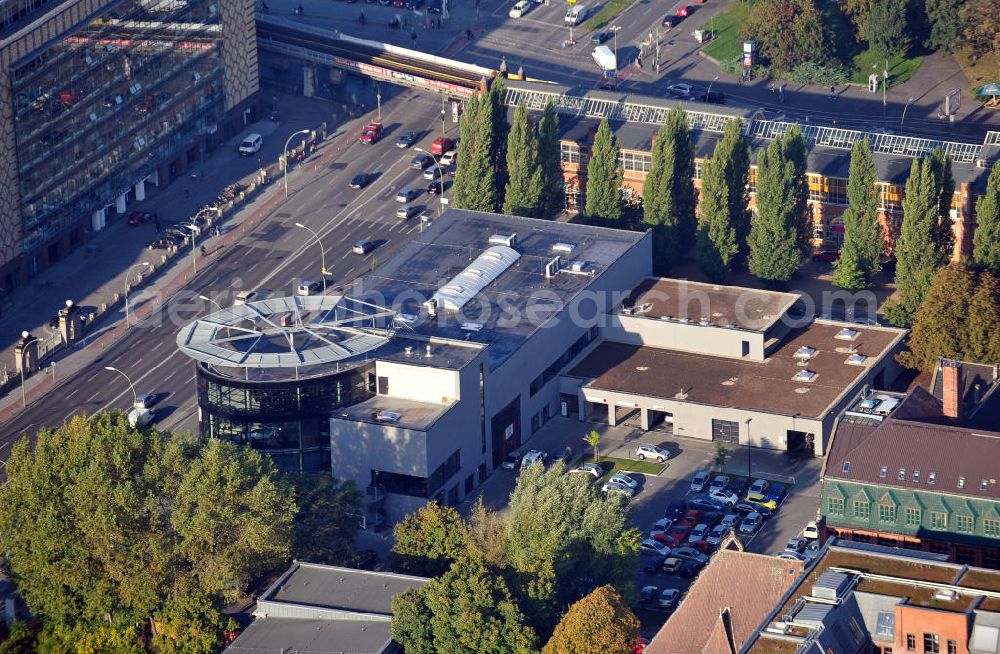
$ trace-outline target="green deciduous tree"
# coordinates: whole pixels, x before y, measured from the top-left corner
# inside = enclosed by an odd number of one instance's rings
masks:
[[[872,6],[865,23],[865,38],[872,52],[879,60],[886,60],[905,53],[909,46],[906,18],[906,0],[881,0]]]
[[[756,207],[748,240],[750,272],[760,279],[773,283],[788,281],[800,264],[801,254],[798,245],[794,179],[795,168],[793,163],[785,159],[783,141],[775,140],[765,149],[761,151],[758,160]]]
[[[591,150],[590,160],[588,164],[585,211],[587,216],[613,222],[621,219],[623,210],[621,193],[623,174],[619,161],[620,146],[606,118],[601,121],[597,130]]]
[[[960,10],[963,0],[925,0],[924,6],[931,29],[925,43],[930,48],[950,53],[954,52],[961,44],[961,21]]]
[[[410,589],[392,598],[392,608],[393,614],[390,629],[393,639],[404,647],[405,654],[435,654],[439,651],[435,648],[431,623],[432,614],[427,604],[425,592],[421,589]]]
[[[930,159],[925,160],[913,159],[903,202],[903,221],[900,235],[896,243],[895,252],[897,260],[895,279],[898,296],[884,307],[885,314],[894,325],[909,326],[913,316],[919,308],[931,286],[936,272],[945,262],[938,248],[937,237],[938,202],[934,166]]]
[[[33,444],[25,438],[14,446],[6,468],[8,483],[0,492],[0,550],[31,612],[45,621],[46,632],[93,631],[101,624],[113,630],[124,630],[155,616],[182,631],[193,616],[171,608],[185,606],[190,597],[204,597],[209,605],[197,618],[201,626],[220,624],[205,613],[242,596],[250,579],[290,558],[295,507],[291,490],[269,462],[258,453],[214,438],[204,442],[190,435],[130,428],[124,413],[100,413],[88,420],[78,416],[56,430],[42,430]]]
[[[750,5],[749,15],[743,25],[740,35],[745,39],[753,39],[757,41],[761,58],[779,71],[790,71],[804,62],[824,63],[830,59],[832,48],[825,23],[813,0],[760,0]]]
[[[963,334],[964,360],[991,365],[1000,364],[1000,300],[1000,281],[989,271],[979,272],[976,289],[969,301],[968,318],[963,324]]]
[[[295,501],[298,508],[295,521],[294,557],[299,560],[332,565],[344,565],[349,561],[354,549],[354,544],[360,525],[358,516],[361,511],[363,495],[353,482],[338,483],[329,473],[301,473],[288,476],[295,490]]]
[[[809,196],[807,169],[808,146],[798,124],[793,124],[786,133],[782,141],[784,152],[784,158],[793,164],[793,203],[792,214],[794,219],[796,232],[796,241],[801,254],[805,255],[810,251],[813,225],[811,212],[808,204]]]
[[[395,544],[392,549],[394,563],[393,567],[402,572],[423,576],[435,576],[443,573],[464,550],[466,541],[465,526],[458,512],[449,507],[444,507],[436,502],[429,502],[418,510],[408,515],[394,527]]]
[[[561,619],[552,636],[542,650],[542,654],[630,654],[634,648],[640,624],[638,619],[624,602],[618,592],[609,584],[595,590],[572,605]]]
[[[538,160],[541,173],[540,217],[550,218],[563,209],[565,201],[564,181],[561,166],[561,155],[558,134],[559,119],[550,100],[546,104],[539,121],[537,130],[538,138]]]
[[[959,262],[943,267],[938,271],[923,303],[914,317],[910,341],[910,350],[897,357],[902,364],[914,369],[928,370],[940,356],[962,360],[966,350],[964,325],[969,318],[969,304],[975,288],[975,274],[966,264]]]
[[[1000,50],[1000,0],[966,0],[960,11],[960,17],[963,30],[963,41],[970,49],[973,57],[980,57]]]
[[[668,113],[666,123],[660,128],[653,145],[651,167],[643,186],[643,202],[644,222],[654,230],[654,255],[657,268],[664,273],[681,257],[691,241],[695,226],[694,209],[695,205],[693,181],[693,149],[686,115],[683,110],[675,108]]]
[[[526,107],[522,104],[515,111],[514,120],[509,133],[506,157],[507,183],[504,197],[503,212],[507,214],[532,217],[536,216],[539,210],[542,190],[542,173],[538,161],[537,136],[534,125],[530,121]]]
[[[865,40],[867,18],[872,8],[880,0],[846,0],[840,4],[841,10],[849,17],[855,28],[856,32],[856,38],[859,42]]]
[[[973,238],[973,261],[979,267],[989,270],[995,275],[1000,275],[1000,161],[993,165],[988,181],[985,194],[976,203],[975,211],[977,224]]]
[[[716,452],[713,459],[714,463],[719,467],[720,471],[724,471],[726,462],[729,455],[728,449],[724,443],[720,442],[715,445]]]
[[[599,453],[599,447],[601,440],[600,434],[595,430],[593,430],[585,435],[584,439],[593,449],[595,463],[599,461],[600,454]]]
[[[703,167],[700,210],[696,246],[696,251],[701,268],[712,281],[722,281],[727,273],[731,270],[740,251],[740,244],[745,243],[749,230],[747,186],[749,174],[749,147],[743,134],[740,121],[732,120],[726,127],[723,137],[716,146],[711,159]]]
[[[853,144],[847,193],[849,206],[844,215],[844,239],[840,258],[836,264],[832,280],[835,285],[843,288],[856,289],[865,287],[880,270],[880,260],[883,248],[883,232],[878,218],[879,204],[878,180],[873,157],[867,139]]]

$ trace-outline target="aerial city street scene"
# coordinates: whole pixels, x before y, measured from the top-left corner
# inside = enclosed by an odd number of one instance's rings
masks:
[[[0,654],[1000,654],[1000,0],[1,0],[0,138],[6,155],[0,169]]]

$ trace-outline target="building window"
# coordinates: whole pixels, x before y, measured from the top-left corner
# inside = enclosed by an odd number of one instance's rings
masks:
[[[624,171],[648,173],[651,166],[651,154],[646,154],[635,152],[621,151],[619,155],[619,162]]]
[[[828,203],[845,205],[848,204],[847,193],[847,180],[839,178],[827,178],[828,188],[828,194],[827,201]]]
[[[532,397],[536,394],[549,382],[556,377],[558,373],[588,345],[596,338],[599,332],[596,328],[592,328],[581,336],[540,374],[529,384],[529,393]]]
[[[931,512],[931,528],[937,530],[947,530],[947,514],[942,512]]]
[[[879,504],[879,521],[884,522],[893,523],[896,519],[896,509],[895,505]]]
[[[957,641],[948,639],[947,644],[947,650],[948,654],[957,654]]]
[[[966,478],[964,477],[959,477],[958,480],[957,485],[959,489],[961,489],[965,487]]]
[[[695,160],[695,169],[694,180],[698,180],[702,179],[703,166],[703,162],[700,160]]]
[[[880,196],[881,202],[881,208],[888,211],[893,211],[897,212],[902,211],[902,205],[903,187],[896,185],[882,183]]]
[[[906,646],[908,651],[915,651],[916,646],[915,635],[909,632],[906,636]]]
[[[985,519],[983,522],[984,535],[994,537],[1000,537],[1000,520],[992,519]]]
[[[919,508],[907,507],[905,510],[905,520],[907,526],[919,526],[921,523],[921,511]]]
[[[929,540],[929,549],[932,553],[941,554],[950,554],[950,548],[948,543],[943,541],[933,540]]]
[[[854,500],[853,505],[854,517],[858,519],[865,520],[870,519],[870,503],[866,500]]]
[[[844,514],[845,503],[843,498],[830,497],[828,500],[828,513],[842,515]]]
[[[956,547],[955,554],[955,562],[961,565],[969,565],[973,566],[977,564],[976,550],[965,547]]]
[[[1000,569],[1000,551],[987,549],[982,550],[982,566],[985,567],[995,569]]]
[[[939,636],[936,634],[923,633],[923,650],[925,654],[939,654]]]
[[[561,162],[565,164],[570,163],[577,164],[581,163],[581,155],[579,146],[574,143],[561,142]]]
[[[970,533],[974,530],[974,519],[972,516],[964,515],[958,515],[956,518],[956,528],[959,532]]]
[[[739,422],[714,419],[712,421],[712,440],[737,444],[739,443]]]

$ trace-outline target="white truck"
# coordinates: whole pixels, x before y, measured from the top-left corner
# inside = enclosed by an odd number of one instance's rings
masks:
[[[607,46],[602,45],[594,48],[592,55],[595,62],[599,65],[606,75],[611,74],[612,76],[617,69],[617,63],[615,53]]]

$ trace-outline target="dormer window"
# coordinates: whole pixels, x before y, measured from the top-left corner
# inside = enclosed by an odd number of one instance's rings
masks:
[[[897,480],[901,481],[905,480],[906,475],[906,471],[905,468],[900,468],[898,473]]]
[[[961,489],[965,487],[966,478],[964,476],[958,478],[957,486],[960,490]]]
[[[914,470],[913,472],[912,481],[915,483],[919,483],[920,479],[920,471],[918,470]]]
[[[934,485],[936,480],[936,472],[931,472],[928,474],[927,483],[930,485]]]
[[[842,468],[842,472],[846,474],[850,471],[850,462],[846,460],[843,464]]]
[[[887,474],[888,468],[887,466],[882,466],[881,465],[879,477],[884,479],[887,478]]]

